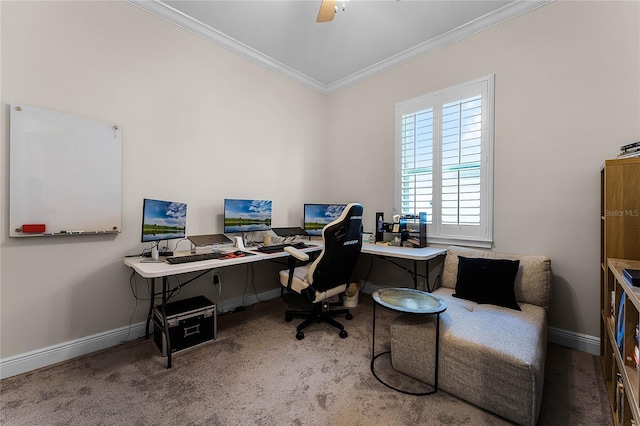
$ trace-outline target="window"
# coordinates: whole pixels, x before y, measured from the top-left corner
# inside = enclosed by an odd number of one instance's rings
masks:
[[[397,171],[396,188],[396,210],[404,214],[427,213],[428,231],[428,241],[439,243],[465,243],[469,245],[490,246],[492,241],[493,165],[493,115],[494,75],[400,103],[396,107],[396,166]]]

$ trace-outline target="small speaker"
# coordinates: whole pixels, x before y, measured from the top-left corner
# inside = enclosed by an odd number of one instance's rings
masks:
[[[244,248],[243,238],[240,236],[235,236],[235,247],[239,249],[240,250],[244,250],[245,246]]]
[[[427,216],[426,212],[420,212],[419,215],[419,237],[420,247],[427,247]]]
[[[375,240],[376,242],[385,240],[384,239],[384,213],[382,212],[376,212],[375,221],[376,219],[376,225]]]

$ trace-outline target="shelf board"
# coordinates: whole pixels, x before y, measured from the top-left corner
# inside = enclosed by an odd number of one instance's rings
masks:
[[[633,287],[625,277],[624,279],[622,270],[626,268],[633,269],[640,269],[640,260],[629,260],[608,258],[607,263],[613,273],[615,278],[622,287],[624,292],[627,294],[627,300],[631,300],[637,310],[640,311],[640,287]]]

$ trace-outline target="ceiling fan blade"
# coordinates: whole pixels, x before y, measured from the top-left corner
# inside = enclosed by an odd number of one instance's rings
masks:
[[[333,20],[335,15],[335,9],[337,1],[335,0],[322,0],[319,12],[315,21],[319,23],[324,22],[328,22]]]

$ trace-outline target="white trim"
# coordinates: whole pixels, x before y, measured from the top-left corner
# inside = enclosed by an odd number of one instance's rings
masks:
[[[557,328],[553,327],[548,327],[548,331],[547,334],[549,342],[568,347],[576,350],[586,352],[598,356],[600,355],[600,338],[594,336]]]
[[[431,230],[428,234],[427,241],[441,243],[447,241],[463,240],[474,246],[490,247],[493,240],[493,170],[494,132],[495,74],[490,74],[483,77],[397,103],[395,111],[395,189],[394,199],[396,211],[403,212],[402,198],[403,190],[403,160],[402,155],[404,143],[404,116],[431,109],[433,114],[432,132],[432,202],[431,217],[427,224]],[[480,94],[482,104],[481,111],[481,148],[480,209],[478,225],[450,224],[443,223],[442,216],[443,194],[442,171],[443,171],[442,152],[445,136],[442,126],[443,110],[447,104],[460,102]]]
[[[232,38],[217,30],[157,0],[124,0],[127,2],[161,18],[173,24],[215,43],[226,49],[268,68],[318,92],[325,94],[325,86],[319,82],[291,68],[245,44]]]
[[[135,340],[144,334],[145,323],[141,322],[130,327],[124,327],[64,343],[6,358],[0,360],[0,379],[6,378],[62,362],[100,350],[106,349],[121,344],[125,340]],[[598,356],[600,352],[600,341],[598,337],[552,327],[548,327],[548,341],[557,344]],[[218,306],[223,305],[226,312],[244,304],[250,304],[274,298],[280,297],[280,288],[262,293],[258,296],[237,297],[223,302],[218,302]],[[363,293],[370,294],[382,288],[367,281],[361,290]]]
[[[266,67],[324,95],[333,93],[381,73],[411,60],[468,37],[549,3],[554,0],[543,0],[537,1],[521,0],[510,3],[495,11],[434,38],[380,62],[332,83],[325,85],[234,39],[215,29],[180,12],[159,0],[124,0],[127,2],[182,28],[217,44],[250,60]]]
[[[490,28],[552,2],[554,0],[543,0],[539,2],[521,0],[508,4],[497,10],[474,20],[439,36],[408,49],[383,61],[368,67],[349,76],[325,86],[324,94],[329,94],[337,91],[424,55]]]
[[[0,360],[0,379],[6,378],[62,362],[97,351],[109,348],[124,342],[144,336],[145,328],[145,322],[135,324],[105,332],[36,350],[6,358]],[[225,312],[229,312],[242,305],[249,305],[281,296],[280,288],[264,292],[258,295],[242,296],[218,302],[217,307]],[[153,332],[153,323],[149,331]]]
[[[144,335],[145,323],[133,324],[130,329],[128,326],[59,344],[17,355],[0,360],[0,379],[2,379],[72,359],[84,355],[97,351],[118,345],[126,340],[132,340],[136,339],[140,336]]]
[[[280,297],[282,289],[278,288],[271,290],[258,294],[260,295],[254,295],[240,296],[217,302],[217,309],[218,315],[232,311],[238,307],[252,305],[261,301],[269,300],[275,298]]]
[[[575,332],[554,327],[547,327],[547,340],[549,342],[594,355],[599,356],[600,354],[600,337],[589,335]],[[366,282],[360,292],[370,294],[385,287],[378,286],[370,282]]]

